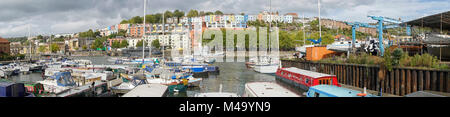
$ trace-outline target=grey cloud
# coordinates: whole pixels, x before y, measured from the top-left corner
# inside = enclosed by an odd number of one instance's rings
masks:
[[[24,29],[24,25],[32,24],[32,34],[65,33],[77,32],[104,27],[119,23],[123,19],[128,19],[134,16],[143,16],[143,0],[1,0],[0,5],[0,36],[4,37],[15,36],[23,36],[28,32]],[[241,13],[254,14],[269,9],[269,0],[148,0],[147,13],[158,13],[168,10],[172,11],[178,9],[187,12],[191,9],[196,9],[202,11],[213,11],[220,10],[226,13]],[[437,10],[430,4],[422,4],[423,1],[413,0],[399,0],[386,7],[384,3],[392,0],[322,0],[322,17],[333,17],[343,19],[355,19],[364,18],[370,12],[376,11],[385,15],[399,15],[399,12],[387,12],[386,9],[393,10],[391,7],[400,4],[398,10],[406,9],[407,5],[412,5],[429,8],[432,11],[443,11]],[[272,0],[272,10],[281,12],[282,13],[293,12],[305,15],[311,17],[317,16],[317,0]],[[399,16],[410,17],[412,18],[422,13],[412,12],[407,12]],[[438,4],[449,5],[444,0],[433,4]],[[355,10],[352,8],[366,8],[361,10]],[[354,18],[349,16],[354,14]],[[448,6],[447,8],[442,10],[448,10]]]

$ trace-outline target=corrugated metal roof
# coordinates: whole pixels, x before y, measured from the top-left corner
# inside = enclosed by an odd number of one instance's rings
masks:
[[[287,71],[296,73],[309,76],[313,78],[331,77],[333,77],[336,75],[332,75],[320,73],[306,70],[300,69],[295,67],[292,67],[288,68],[284,68],[282,69]]]
[[[416,26],[422,26],[422,23],[424,27],[429,27],[433,28],[440,29],[441,25],[441,17],[442,19],[442,26],[443,30],[450,30],[450,11],[445,11],[447,12],[444,12],[432,15],[427,16],[412,20],[412,21],[405,22],[406,24]]]

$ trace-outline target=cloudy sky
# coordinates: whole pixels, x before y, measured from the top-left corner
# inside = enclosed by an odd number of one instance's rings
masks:
[[[128,19],[134,16],[143,15],[143,0],[0,0],[0,37],[11,37],[24,36],[28,35],[28,27],[31,26],[31,35],[46,35],[60,33],[71,33],[83,31],[90,29],[97,29],[119,23],[122,19]],[[395,18],[400,18],[406,21],[422,17],[422,16],[435,14],[450,10],[450,0],[321,0],[322,16],[323,17],[346,21],[351,21],[372,22],[366,15],[385,16]],[[186,12],[191,9],[196,9],[202,11],[211,11],[220,10],[226,13],[239,13],[256,14],[261,11],[269,9],[269,0],[148,0],[147,10],[148,14],[178,9]],[[313,17],[318,16],[317,0],[272,0],[272,10],[282,13],[294,12],[300,15],[303,14],[308,17]]]

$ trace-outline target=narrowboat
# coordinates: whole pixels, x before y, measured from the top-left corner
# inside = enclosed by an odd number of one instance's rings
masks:
[[[309,88],[308,92],[306,94],[307,97],[379,97],[374,95],[373,95],[365,93],[365,92],[363,93],[359,91],[349,89],[332,85],[316,85],[318,86],[313,86]]]
[[[205,67],[203,66],[183,66],[182,69],[185,70],[190,70],[195,73],[198,73],[205,72]]]
[[[282,81],[295,87],[305,90],[303,91],[307,91],[310,87],[318,85],[324,85],[324,84],[337,86],[340,87],[339,83],[338,85],[337,77],[334,75],[325,74],[306,70],[301,69],[293,67],[289,67],[291,68],[279,68],[276,73],[276,79]]]
[[[243,95],[243,97],[301,97],[301,96],[273,82],[252,82],[250,83],[246,83],[245,86],[245,92]]]

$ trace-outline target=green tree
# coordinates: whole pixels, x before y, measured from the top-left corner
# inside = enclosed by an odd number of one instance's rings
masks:
[[[52,40],[54,42],[63,42],[65,40],[62,38],[57,38]]]
[[[223,12],[222,12],[218,10],[217,11],[216,10],[214,14],[217,15],[223,15]]]
[[[180,18],[184,16],[186,14],[184,12],[179,10],[175,10],[173,14],[174,16],[175,17]]]
[[[104,48],[104,43],[105,43],[107,39],[104,37],[103,38],[99,38],[95,39],[94,43],[91,45],[91,49]]]
[[[401,48],[399,48],[395,49],[392,53],[393,54],[391,54],[393,59],[392,60],[394,66],[395,66],[399,65],[401,57],[402,57],[404,52],[403,51]]]
[[[159,48],[160,48],[160,44],[159,39],[156,39],[152,41],[152,44],[151,42],[152,47]]]
[[[128,42],[125,40],[123,40],[120,44],[120,48],[125,48],[129,46]]]
[[[174,15],[171,11],[166,11],[164,14],[165,19],[167,20],[167,18],[171,18],[175,16]]]
[[[47,48],[47,46],[39,46],[38,51],[42,53],[45,52],[46,52]]]
[[[42,35],[38,35],[37,38],[38,39],[43,39],[43,36]]]
[[[82,48],[83,50],[87,50],[87,46],[85,45],[83,45]]]
[[[190,10],[187,15],[187,17],[197,17],[199,14],[200,13],[196,10]]]
[[[134,24],[138,24],[143,23],[143,18],[140,17],[140,16],[136,16],[132,18],[129,20],[129,23]]]
[[[89,30],[85,32],[81,32],[79,33],[79,37],[84,38],[92,37],[96,37],[96,34],[92,31],[94,30],[90,29]]]
[[[214,13],[212,12],[206,12],[205,15],[214,15]]]
[[[130,22],[127,20],[123,20],[119,23],[122,24],[128,24]]]
[[[126,35],[127,31],[125,30],[120,29],[118,33],[117,32],[117,36],[121,36],[126,37]]]
[[[58,51],[60,51],[60,49],[59,45],[54,43],[53,45],[52,43],[50,49],[51,47],[51,52],[54,53]]]
[[[120,46],[120,42],[119,41],[115,41],[113,42],[111,47],[114,48],[119,48]]]
[[[143,45],[143,41],[141,40],[136,43],[136,47],[142,47]]]

